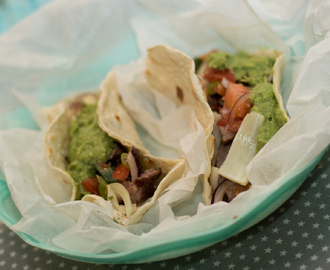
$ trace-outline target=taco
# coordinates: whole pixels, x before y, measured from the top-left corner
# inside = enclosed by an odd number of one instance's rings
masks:
[[[45,135],[45,149],[48,162],[51,167],[60,173],[62,180],[72,187],[72,195],[70,200],[81,200],[103,205],[105,201],[111,201],[113,208],[113,219],[124,226],[126,226],[139,222],[145,212],[150,208],[165,189],[172,183],[181,177],[184,167],[184,160],[176,160],[154,157],[144,147],[135,128],[135,124],[123,105],[117,90],[115,74],[111,71],[101,85],[100,92],[83,94],[68,98],[52,107],[46,109],[47,115],[50,121],[50,125]]]
[[[222,200],[229,202],[241,192],[249,189],[250,185],[244,169],[253,157],[263,146],[289,119],[284,108],[280,90],[280,75],[284,60],[284,54],[275,50],[265,50],[250,54],[243,52],[233,55],[223,52],[212,52],[193,60],[180,51],[170,47],[160,45],[149,49],[145,76],[152,87],[166,95],[180,105],[190,105],[195,107],[195,112],[199,122],[203,126],[205,133],[205,150],[209,162],[203,180],[203,200],[206,205]]]

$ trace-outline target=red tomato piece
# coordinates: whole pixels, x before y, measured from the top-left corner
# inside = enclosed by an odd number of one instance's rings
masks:
[[[204,73],[204,75],[203,77],[210,82],[218,82],[222,81],[223,78],[225,78],[230,82],[235,83],[235,75],[229,70],[228,69],[224,70],[219,70],[212,68],[207,68]]]
[[[233,133],[237,133],[238,130],[242,122],[242,119],[234,119],[232,123],[230,123],[232,124],[228,126],[228,130]]]
[[[224,104],[224,108],[228,108],[231,111],[237,100],[243,95],[250,92],[246,87],[241,84],[239,84],[229,83],[227,88],[225,96],[222,98],[225,102]],[[242,106],[242,109],[246,107],[243,102]],[[244,118],[245,114],[244,116],[241,118]],[[245,112],[248,113],[248,112],[249,111]]]
[[[222,109],[221,111],[221,115],[222,117],[218,121],[216,125],[219,126],[224,126],[222,127],[226,126],[230,115],[230,111],[228,109],[228,112],[224,113]]]
[[[230,115],[223,115],[223,118],[216,124],[220,126],[225,126],[230,132],[235,133],[237,132],[240,126],[243,119],[250,110],[252,106],[249,97],[243,98],[244,95],[251,92],[244,86],[240,84],[229,83],[226,92],[225,96],[222,98],[225,102],[222,110],[230,110]]]
[[[113,177],[114,178],[120,181],[124,181],[126,180],[128,176],[130,171],[129,168],[128,168],[122,164],[119,165],[119,166],[114,169],[116,170],[114,170],[112,175]]]
[[[218,126],[227,127],[229,131],[233,133],[237,133],[238,130],[242,122],[242,119],[235,119],[229,124],[228,124],[228,120],[228,119],[223,117],[218,121],[216,125]]]
[[[100,195],[98,188],[99,184],[97,179],[95,175],[94,177],[90,178],[86,178],[86,179],[81,182],[83,183],[81,183],[86,190],[93,194],[101,196]]]
[[[226,125],[228,121],[229,120],[225,118],[221,118],[217,123],[216,125],[219,126],[226,126]]]

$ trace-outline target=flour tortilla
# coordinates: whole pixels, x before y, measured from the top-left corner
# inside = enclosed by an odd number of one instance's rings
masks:
[[[119,223],[126,226],[139,222],[145,212],[150,208],[165,189],[171,184],[182,177],[185,161],[181,159],[175,160],[171,159],[159,158],[152,156],[149,151],[145,149],[136,130],[134,122],[124,107],[117,89],[116,77],[114,73],[110,72],[102,83],[100,88],[100,93],[93,93],[80,95],[71,97],[45,110],[50,121],[50,125],[45,135],[45,146],[46,156],[50,167],[59,172],[63,181],[72,187],[72,192],[71,201],[75,200],[78,188],[78,185],[66,171],[68,164],[66,159],[67,153],[67,147],[69,140],[69,127],[73,117],[72,106],[78,100],[82,100],[87,103],[98,102],[97,111],[99,118],[99,125],[108,135],[118,141],[124,146],[129,147],[134,146],[138,151],[143,162],[149,167],[160,167],[162,170],[162,179],[158,185],[153,197],[148,200],[139,207],[136,207],[136,211],[128,217],[125,212],[125,207],[113,204],[113,218]],[[98,204],[104,199],[100,197],[98,199],[93,197],[84,199]],[[52,195],[56,197],[57,193]]]
[[[150,49],[146,61],[146,67],[145,76],[150,86],[175,102],[178,106],[185,105],[190,105],[194,107],[196,115],[205,132],[205,154],[208,161],[208,165],[205,174],[202,178],[204,188],[203,193],[203,202],[207,205],[211,204],[212,194],[212,189],[209,182],[209,178],[211,171],[211,163],[214,153],[214,138],[212,134],[214,119],[214,115],[207,102],[207,98],[196,74],[194,61],[184,53],[174,48],[163,45],[158,45]],[[285,111],[282,98],[280,91],[280,81],[281,71],[284,61],[284,53],[274,50],[263,50],[253,54],[277,58],[273,70],[273,87],[275,96],[285,118],[288,122],[289,118]]]

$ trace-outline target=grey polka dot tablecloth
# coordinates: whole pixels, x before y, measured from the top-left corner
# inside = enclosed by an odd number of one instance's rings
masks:
[[[268,217],[251,228],[217,244],[189,255],[173,259],[145,264],[109,265],[97,265],[69,260],[37,248],[32,247],[27,244],[8,228],[4,224],[0,224],[0,269],[46,270],[50,269],[95,270],[107,269],[122,270],[149,270],[153,269],[176,270],[221,269],[246,270],[272,270],[285,269],[314,270],[325,270],[330,269],[330,206],[329,202],[330,192],[330,152],[329,149],[299,189],[284,204]]]

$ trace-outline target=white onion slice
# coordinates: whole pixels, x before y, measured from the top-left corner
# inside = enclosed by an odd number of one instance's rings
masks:
[[[264,121],[264,116],[259,114],[255,112],[252,112],[246,115],[237,133],[227,156],[227,157],[222,165],[219,169],[219,174],[228,179],[239,184],[244,186],[248,184],[248,179],[245,171],[246,167],[251,160],[256,154],[257,138],[261,127]]]
[[[129,154],[128,152],[127,161],[130,169],[131,177],[132,182],[134,183],[135,181],[139,176],[138,168],[136,163],[134,155],[133,155],[130,150]]]
[[[221,82],[221,85],[225,88],[227,89],[228,87],[229,81],[224,77]]]
[[[135,205],[133,205],[131,201],[130,196],[126,188],[120,183],[113,183],[108,185],[113,192],[120,198],[121,197],[124,202],[125,208],[125,210],[127,217],[130,217],[131,215],[136,209]]]
[[[219,171],[218,173],[219,168],[217,167],[212,166],[211,168],[211,172],[209,180],[209,181],[211,185],[213,193],[214,192],[216,188],[217,188],[219,184],[218,182],[219,176]]]

